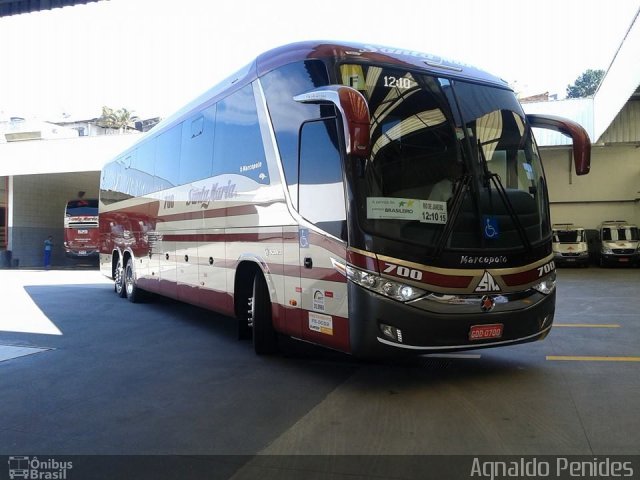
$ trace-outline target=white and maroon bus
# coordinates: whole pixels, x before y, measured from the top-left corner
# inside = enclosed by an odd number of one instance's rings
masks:
[[[99,252],[99,242],[98,215],[99,211],[98,204],[98,199],[90,199],[78,198],[80,199],[71,200],[66,203],[64,221],[64,247],[66,256],[74,259],[97,257]]]
[[[375,356],[398,352],[426,353],[508,345],[545,338],[552,326],[555,304],[555,270],[547,185],[531,127],[550,128],[572,137],[576,173],[585,174],[589,169],[590,141],[582,127],[562,118],[525,114],[506,82],[467,65],[423,53],[371,45],[304,42],[285,46],[260,55],[248,66],[155,127],[133,146],[105,166],[100,181],[101,272],[114,279],[115,291],[135,303],[146,290],[236,317],[240,336],[252,335],[256,353],[276,352],[280,334],[361,356]]]

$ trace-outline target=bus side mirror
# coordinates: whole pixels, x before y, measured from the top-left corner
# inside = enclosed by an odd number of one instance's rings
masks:
[[[370,150],[370,121],[368,105],[363,95],[358,91],[350,87],[338,85],[330,85],[317,88],[293,97],[295,101],[302,103],[333,103],[340,113],[343,123],[347,154],[362,157],[368,157]]]
[[[527,114],[526,117],[531,127],[547,129],[557,131],[572,138],[573,144],[573,153],[575,169],[577,175],[584,175],[589,173],[590,169],[590,165],[591,143],[588,134],[581,125],[571,120],[556,116],[532,114]]]

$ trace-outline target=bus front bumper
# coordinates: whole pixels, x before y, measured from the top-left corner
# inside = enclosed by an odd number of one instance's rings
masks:
[[[427,302],[415,302],[411,304],[404,304],[381,296],[349,282],[349,313],[351,352],[357,357],[382,357],[403,354],[422,354],[468,350],[529,342],[545,338],[551,329],[555,308],[555,290],[546,296],[537,292],[521,295],[519,299],[513,302],[504,301],[505,296],[495,295],[495,307],[489,312],[483,312],[479,305],[438,305],[430,310]]]

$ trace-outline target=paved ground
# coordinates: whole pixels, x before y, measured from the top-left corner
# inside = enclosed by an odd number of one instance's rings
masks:
[[[1,396],[0,455],[187,455],[208,473],[215,454],[217,478],[326,478],[317,458],[331,458],[331,478],[411,478],[412,462],[389,456],[383,466],[374,460],[384,455],[574,455],[593,456],[640,455],[640,269],[560,269],[556,326],[547,340],[526,345],[384,363],[362,363],[340,354],[301,344],[290,345],[286,356],[267,358],[254,356],[250,343],[235,341],[233,321],[193,307],[163,299],[135,305],[116,297],[111,284],[96,271],[0,271],[0,388]]]

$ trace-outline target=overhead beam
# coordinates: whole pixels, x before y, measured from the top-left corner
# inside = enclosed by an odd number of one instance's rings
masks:
[[[93,3],[99,1],[106,1],[104,0],[0,0],[0,17],[4,17],[9,16],[48,10],[81,4]]]

